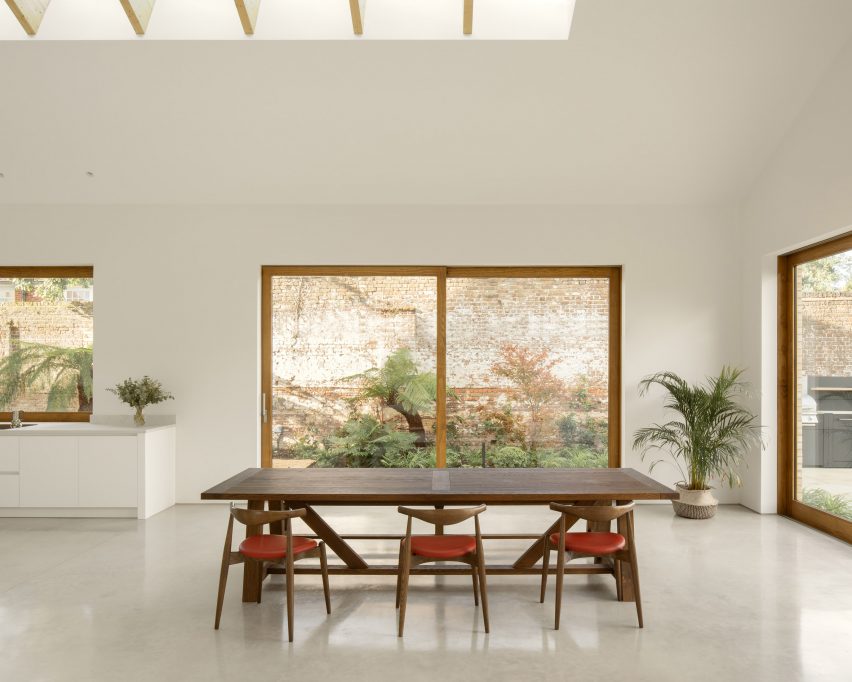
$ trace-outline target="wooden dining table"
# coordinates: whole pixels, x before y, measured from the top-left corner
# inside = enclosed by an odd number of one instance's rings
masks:
[[[201,500],[247,501],[249,509],[305,509],[304,522],[344,563],[328,566],[331,574],[397,575],[398,567],[394,564],[370,564],[346,541],[353,540],[399,540],[403,535],[375,534],[338,534],[316,511],[315,506],[374,506],[425,505],[440,509],[447,505],[547,505],[552,502],[595,504],[623,503],[638,500],[665,500],[678,498],[675,491],[630,468],[586,469],[524,469],[520,468],[450,469],[293,469],[249,468],[201,493]],[[534,540],[511,565],[490,564],[485,567],[489,574],[540,574],[542,570],[535,565],[543,555],[544,537],[558,529],[558,518],[550,528],[517,534],[483,534],[483,540]],[[243,584],[243,601],[256,601],[260,582],[252,562],[246,565]],[[467,568],[447,564],[416,567],[411,573],[438,575],[462,574]],[[597,560],[596,564],[576,564],[565,567],[568,573],[609,573],[610,569]],[[623,600],[633,601],[632,578],[629,570],[621,570]],[[301,573],[319,573],[319,567],[306,566],[295,571]],[[247,527],[247,536],[262,533],[261,527]],[[596,526],[591,530],[609,530],[609,523]],[[270,532],[281,533],[284,529],[273,526]],[[569,527],[578,520],[568,519]]]

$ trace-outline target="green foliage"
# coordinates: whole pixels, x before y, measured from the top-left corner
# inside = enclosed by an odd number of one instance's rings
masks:
[[[420,373],[408,348],[401,348],[390,355],[381,368],[371,368],[362,373],[344,378],[348,380],[361,380],[364,384],[360,398],[376,398],[383,404],[391,407],[398,406],[407,412],[415,414],[429,410],[435,403],[437,394],[436,377],[434,373]]]
[[[419,448],[409,451],[402,451],[385,454],[382,459],[382,466],[389,468],[434,468],[436,465],[436,453],[434,448]]]
[[[113,387],[105,390],[118,396],[122,402],[132,407],[143,408],[148,405],[161,403],[174,397],[171,393],[164,391],[160,382],[146,375],[141,379],[133,379],[129,378]]]
[[[538,459],[535,453],[529,453],[518,447],[512,446],[502,446],[493,450],[488,457],[491,466],[502,468],[513,468],[534,467],[538,467]]]
[[[594,402],[589,392],[589,380],[587,376],[583,375],[578,378],[575,386],[573,390],[572,403],[575,408],[582,411],[589,411],[593,409]]]
[[[67,410],[74,407],[76,402],[77,410],[90,412],[92,408],[92,392],[93,368],[91,347],[68,348],[35,343],[22,342],[10,354],[0,360],[0,405],[14,408],[13,403],[30,390],[48,390],[47,411]]]
[[[561,439],[566,447],[585,447],[595,451],[599,451],[606,448],[608,435],[607,430],[607,420],[588,416],[581,420],[576,415],[568,414],[560,418],[557,423]]]
[[[691,385],[673,372],[659,372],[640,381],[640,395],[645,395],[653,385],[660,385],[668,392],[665,407],[679,415],[681,419],[640,429],[634,433],[634,448],[640,449],[643,459],[651,449],[667,450],[690,490],[708,489],[709,480],[719,478],[732,487],[741,483],[737,470],[749,448],[762,442],[757,417],[736,402],[747,394],[747,385],[739,380],[744,371],[724,366],[718,377],[709,377],[704,385]],[[651,471],[661,460],[655,460],[651,466]],[[687,469],[681,467],[681,460]]]
[[[514,413],[509,403],[497,409],[493,409],[483,405],[476,407],[471,414],[463,415],[457,413],[448,419],[447,430],[448,448],[454,447],[458,443],[483,442],[493,445],[515,445],[524,447],[526,438],[525,430]]]
[[[608,468],[608,455],[606,451],[595,451],[584,448],[566,448],[558,451],[547,451],[540,454],[538,467],[547,468]]]
[[[380,405],[390,407],[405,418],[410,432],[415,435],[415,444],[419,447],[427,447],[428,439],[421,414],[428,411],[434,406],[437,395],[437,380],[434,373],[420,373],[408,348],[401,348],[390,355],[381,368],[371,368],[360,374],[344,378],[344,380],[359,380],[364,384],[360,394],[353,402],[353,406],[363,400],[372,399],[378,400]]]
[[[802,500],[804,504],[847,520],[852,521],[852,501],[846,495],[838,494],[833,494],[821,488],[807,488],[803,490],[803,496]]]
[[[417,438],[415,434],[397,431],[369,415],[363,415],[346,422],[336,434],[330,438],[324,450],[318,452],[316,460],[318,467],[381,467],[386,456],[392,461],[409,453],[414,447],[414,443]]]
[[[92,287],[92,280],[89,278],[19,278],[13,280],[14,287],[23,292],[26,299],[26,295],[33,295],[40,300],[50,302],[58,302],[64,300],[64,292],[67,287]]]
[[[473,468],[482,466],[482,461],[481,450],[474,448],[448,448],[446,458],[448,468]]]
[[[801,288],[803,294],[852,292],[852,252],[847,251],[803,264],[798,267],[802,275]]]

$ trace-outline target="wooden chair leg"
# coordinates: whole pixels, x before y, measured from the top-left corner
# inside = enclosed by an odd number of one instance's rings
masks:
[[[324,595],[327,614],[331,614],[329,578],[328,571],[326,546],[324,542],[320,546],[320,561]]]
[[[623,601],[622,578],[622,567],[620,559],[614,558],[614,574],[615,578],[617,595],[617,599],[619,602]]]
[[[486,574],[484,557],[484,553],[480,551],[477,554],[477,559],[479,575],[479,586],[481,598],[484,626],[486,634],[490,632],[488,603],[487,590]]]
[[[562,601],[564,576],[565,560],[565,553],[561,551],[557,551],[556,589],[555,602],[555,614],[554,629],[558,631],[560,624],[561,607]]]
[[[395,603],[396,609],[400,609],[400,598],[404,558],[403,556],[404,540],[401,540],[398,559],[397,572],[396,599]]]
[[[398,637],[403,637],[407,597],[409,580],[409,576],[411,564],[411,555],[406,546],[403,555],[403,565],[401,569],[400,600],[398,626]]]
[[[294,564],[292,555],[286,556],[286,578],[287,582],[286,589],[287,612],[288,628],[288,634],[289,642],[293,642],[294,620]]]
[[[226,555],[223,559],[220,574],[216,611],[214,629],[219,629],[224,597],[225,593],[230,562],[230,558]]]
[[[257,569],[257,597],[256,601],[259,605],[261,602],[262,590],[264,575],[265,566],[263,561],[256,561]]]
[[[478,573],[478,566],[473,566],[471,570],[474,598],[475,606],[479,606],[480,600],[479,594]]]
[[[549,538],[545,538],[545,546],[543,556],[542,573],[540,595],[540,603],[544,603],[549,569],[550,549],[550,543]]]

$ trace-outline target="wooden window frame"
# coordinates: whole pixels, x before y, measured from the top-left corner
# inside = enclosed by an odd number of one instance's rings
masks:
[[[94,266],[0,266],[0,279],[13,278],[87,278],[94,279]],[[89,422],[92,413],[87,412],[45,412],[23,411],[24,422]],[[0,411],[0,422],[9,422],[11,418],[11,411]]]
[[[852,544],[852,523],[841,518],[802,503],[795,498],[796,482],[794,472],[796,461],[796,429],[797,373],[795,268],[803,264],[852,249],[852,231],[837,237],[779,256],[777,273],[778,295],[777,322],[778,326],[777,387],[777,509],[778,513],[813,527]]]
[[[261,271],[261,403],[260,408],[261,446],[261,466],[272,467],[272,420],[264,421],[264,415],[271,413],[272,378],[272,278],[278,276],[422,276],[435,277],[437,294],[436,343],[436,378],[437,390],[436,413],[436,467],[446,468],[446,282],[448,278],[588,278],[607,279],[609,284],[608,413],[608,466],[614,468],[621,467],[621,400],[622,266],[484,267],[405,266],[263,266]]]

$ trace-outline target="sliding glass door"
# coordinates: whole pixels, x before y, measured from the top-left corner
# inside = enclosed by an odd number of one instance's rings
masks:
[[[781,283],[782,325],[779,331],[782,391],[779,408],[781,456],[779,506],[782,512],[840,537],[852,540],[852,234],[842,238],[782,257],[779,273]]]
[[[286,267],[263,268],[262,358],[263,466],[290,467],[595,467],[619,465],[620,307],[620,268]]]

